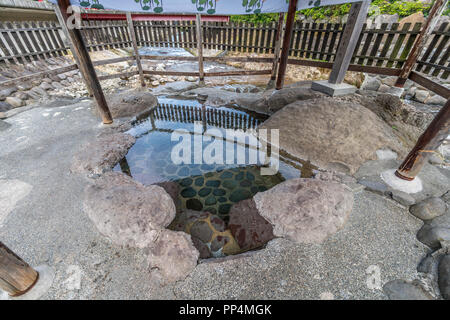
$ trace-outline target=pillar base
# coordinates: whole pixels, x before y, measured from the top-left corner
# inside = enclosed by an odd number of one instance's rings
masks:
[[[316,81],[312,82],[312,84],[311,89],[314,90],[325,93],[331,96],[340,96],[344,95],[353,94],[356,92],[356,87],[345,83],[337,84],[329,83],[328,80],[323,80],[321,81]]]
[[[393,189],[404,192],[410,194],[419,192],[423,190],[421,178],[417,177],[410,181],[402,179],[395,175],[396,169],[390,169],[392,170],[387,170],[381,173],[381,178],[387,185]]]

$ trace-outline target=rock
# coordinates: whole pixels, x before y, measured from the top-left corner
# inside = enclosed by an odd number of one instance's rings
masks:
[[[145,186],[135,181],[130,177],[124,174],[116,172],[109,172],[92,181],[95,183],[85,188],[84,209],[100,233],[109,238],[114,244],[142,248],[148,247],[159,238],[164,228],[169,225],[175,216],[175,206],[169,195],[160,187],[155,185]]]
[[[378,92],[386,93],[390,91],[389,90],[391,89],[391,87],[385,84],[381,84],[378,89]]]
[[[228,227],[236,240],[243,251],[259,248],[274,238],[272,225],[259,214],[253,199],[247,199],[234,204],[231,208],[229,214],[229,220]]]
[[[378,26],[379,26],[384,23],[386,23],[389,25],[398,22],[399,17],[398,14],[391,15],[387,14],[382,14],[371,18],[375,19],[374,20],[374,23]]]
[[[380,160],[386,160],[393,159],[397,159],[398,156],[397,153],[389,149],[380,149],[376,151],[377,158]]]
[[[447,101],[446,99],[438,95],[435,95],[433,96],[427,100],[427,104],[435,105],[439,105],[444,106]]]
[[[17,85],[17,87],[19,90],[26,91],[32,89],[33,86],[32,86],[30,82],[21,82],[21,83]]]
[[[381,84],[380,80],[379,80],[375,77],[371,77],[367,76],[363,83],[361,87],[361,89],[367,90],[376,91],[378,90]]]
[[[436,197],[432,197],[412,206],[409,210],[411,214],[418,218],[422,220],[429,220],[444,214],[446,210],[446,203],[441,199]]]
[[[13,107],[14,108],[16,108],[20,107],[24,105],[24,103],[20,98],[14,97],[7,97],[5,101],[7,103]]]
[[[392,190],[392,199],[407,207],[415,204],[415,200],[410,194],[397,190]]]
[[[390,194],[390,190],[387,185],[381,182],[377,181],[371,181],[373,180],[367,178],[363,178],[358,180],[358,183],[363,185],[367,188],[366,189],[372,192],[382,195],[388,195]]]
[[[42,89],[47,90],[52,90],[53,88],[50,84],[46,82],[42,82],[40,86]]]
[[[450,300],[450,254],[446,254],[441,260],[439,264],[438,271],[438,281],[440,292],[444,299],[449,300]]]
[[[315,179],[305,179],[299,178],[285,181],[267,191],[258,193],[254,196],[255,203],[260,215],[270,222],[274,228],[274,235],[287,238],[295,242],[302,243],[320,243],[343,227],[353,207],[353,193],[346,189],[343,185],[332,182],[327,182]]]
[[[415,93],[414,99],[419,102],[424,103],[426,102],[429,96],[429,92],[425,90],[416,90]]]
[[[177,232],[169,230],[163,230],[149,249],[148,260],[151,271],[156,272],[160,275],[169,283],[182,280],[196,267],[199,256],[199,253],[192,243],[189,235],[183,232]]]
[[[17,88],[15,87],[9,87],[0,90],[0,101],[6,100],[5,99],[9,96],[10,96],[17,91]]]
[[[0,132],[5,130],[9,128],[10,126],[11,128],[11,124],[2,120],[0,120]],[[2,119],[2,115],[1,115],[2,113],[0,112],[0,119]]]
[[[160,84],[161,83],[157,80],[155,80],[151,82],[151,85],[154,86],[159,86]]]
[[[0,102],[0,112],[5,112],[11,109],[11,105],[5,102],[1,101]]]
[[[422,287],[418,281],[414,281],[410,282],[403,280],[394,280],[384,284],[383,289],[384,293],[388,296],[390,300],[433,300],[433,297]]]
[[[441,242],[446,241],[450,241],[450,229],[443,227],[434,227],[427,224],[424,224],[422,228],[418,231],[417,235],[417,239],[421,242],[433,249],[437,249],[441,247]]]
[[[417,268],[418,273],[419,272],[426,273],[432,273],[436,262],[436,258],[431,255],[427,255],[424,259],[422,259]]]
[[[192,76],[188,76],[187,78],[186,76],[186,80],[190,82],[196,82],[197,80],[197,78]]]
[[[173,201],[177,209],[177,213],[181,208],[181,203],[179,198],[180,188],[178,183],[172,181],[168,181],[164,182],[160,182],[155,184],[161,187],[169,194]]]
[[[0,112],[0,119],[6,119],[7,117],[5,112]]]
[[[425,19],[423,13],[420,11],[419,11],[401,19],[399,22],[398,30],[402,30],[404,24],[409,23],[413,26],[417,23],[421,23],[422,25],[425,23]]]
[[[139,114],[156,106],[158,101],[156,97],[149,93],[144,91],[129,90],[124,92],[116,93],[106,96],[107,101],[113,118],[118,118],[122,117],[135,116]],[[93,108],[96,110],[98,108]]]
[[[295,87],[293,88],[284,88],[280,90],[275,91],[267,100],[268,107],[270,112],[275,112],[279,110],[285,106],[295,101],[300,100],[307,100],[317,98],[324,96],[323,94],[316,91],[310,89],[310,88]]]
[[[325,98],[302,101],[298,101],[288,105],[273,115],[258,128],[261,129],[279,129],[280,150],[281,149],[296,157],[313,163],[324,169],[328,163],[338,162],[350,168],[350,174],[354,173],[360,165],[370,159],[376,159],[376,150],[383,148],[389,148],[402,156],[405,152],[405,148],[395,135],[392,128],[371,111],[350,97],[346,98],[351,101],[344,101],[334,98],[329,97]]]
[[[58,89],[64,89],[64,85],[63,87],[59,82],[55,81],[54,80],[51,84],[53,88]]]
[[[79,152],[75,154],[73,164],[71,168],[72,172],[96,174],[100,174],[110,169],[122,159],[126,154],[131,146],[135,143],[136,139],[132,136],[128,134],[118,133],[108,134],[102,135],[92,142],[84,146]]]

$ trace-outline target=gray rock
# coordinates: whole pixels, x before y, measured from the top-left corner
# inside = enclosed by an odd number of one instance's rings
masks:
[[[396,201],[405,206],[410,206],[415,204],[415,200],[410,194],[397,190],[392,190],[392,199]]]
[[[438,95],[435,95],[433,96],[427,100],[427,104],[438,105],[444,106],[447,101],[448,100]]]
[[[33,87],[31,83],[29,82],[23,82],[19,84],[18,83],[17,88],[20,90],[26,91],[31,89]]]
[[[299,178],[286,181],[265,192],[258,193],[253,197],[260,215],[270,222],[274,228],[273,232],[277,236],[287,238],[298,243],[320,243],[343,227],[352,209],[353,203],[353,193],[342,185],[334,182],[327,182],[316,179],[303,179]]]
[[[303,101],[304,100],[308,100],[325,96],[323,94],[313,90],[309,88],[297,88],[284,88],[280,90],[275,91],[267,100],[268,107],[270,112],[275,112],[279,110],[285,106],[291,103],[299,100]]]
[[[360,165],[370,159],[376,159],[376,150],[388,147],[399,154],[403,154],[405,149],[398,138],[394,135],[393,129],[375,114],[359,103],[352,97],[347,97],[348,101],[328,97],[303,101],[297,101],[288,105],[274,114],[258,128],[263,129],[279,129],[280,134],[279,139],[281,149],[298,158],[309,161],[322,168],[334,161],[348,166],[352,175]]]
[[[0,120],[0,131],[3,131],[9,128],[10,126],[11,128],[11,124],[2,120]]]
[[[441,241],[450,241],[450,229],[443,227],[434,227],[428,224],[424,224],[422,228],[418,231],[417,235],[417,239],[421,242],[433,249],[437,249],[441,247]]]
[[[99,174],[111,169],[116,164],[125,156],[131,146],[135,143],[136,139],[132,136],[128,134],[118,133],[108,134],[102,135],[92,142],[84,146],[79,152],[75,154],[73,163],[71,169],[72,172],[82,173]]]
[[[394,280],[387,283],[383,286],[384,293],[388,296],[390,300],[433,300],[433,297],[427,292],[425,290],[418,282],[419,281],[408,282],[404,280]]]
[[[18,90],[16,87],[9,87],[0,90],[0,101],[6,100],[5,99],[9,96],[10,96]]]
[[[364,185],[366,189],[372,192],[382,195],[386,195],[390,194],[390,190],[387,185],[381,182],[377,181],[373,181],[367,178],[363,178],[358,180],[358,183]]]
[[[362,89],[366,90],[377,91],[379,88],[381,84],[380,80],[379,80],[375,77],[368,77],[366,81],[366,78],[364,82],[362,85]]]
[[[433,269],[436,263],[436,259],[431,254],[423,259],[422,259],[417,268],[418,273],[419,272],[426,273],[432,273],[433,271]]]
[[[118,118],[122,117],[135,116],[157,105],[158,99],[148,92],[144,91],[131,90],[129,91],[121,92],[106,96],[107,101],[113,118]],[[98,108],[94,108],[95,110]]]
[[[426,102],[429,96],[429,92],[426,90],[416,90],[415,93],[414,99],[419,102],[424,103]]]
[[[54,88],[51,86],[52,85],[46,82],[42,82],[40,85],[41,88],[45,90],[51,90]]]
[[[92,185],[85,188],[84,209],[100,233],[108,238],[117,245],[144,248],[151,246],[158,238],[165,227],[169,225],[175,216],[175,206],[169,195],[160,187],[155,185],[145,186],[135,181],[130,177],[124,174],[116,172],[109,172],[94,180]]]
[[[449,300],[450,300],[450,254],[446,254],[441,260],[439,264],[438,271],[438,281],[440,292],[444,299]]]
[[[16,108],[20,107],[24,105],[24,103],[20,98],[14,97],[7,97],[5,101],[7,103],[13,107],[14,108]]]
[[[185,279],[188,274],[196,267],[199,256],[199,253],[193,244],[189,235],[181,231],[178,232],[169,230],[163,230],[160,233],[154,243],[149,248],[148,260],[150,269],[152,273],[156,273],[163,277],[164,280],[169,283]]]
[[[432,197],[412,206],[409,210],[411,214],[422,220],[429,220],[444,214],[446,210],[446,203],[441,199],[436,197]]]
[[[1,101],[0,102],[0,112],[5,112],[11,109],[11,105],[5,102]]]

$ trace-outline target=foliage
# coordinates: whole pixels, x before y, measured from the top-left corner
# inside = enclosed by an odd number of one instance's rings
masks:
[[[422,11],[426,17],[431,7],[431,4],[424,3],[417,0],[374,0],[369,10],[369,16],[372,16],[382,14],[398,14],[400,18]],[[345,4],[305,9],[297,12],[296,19],[300,19],[301,15],[312,18],[315,20],[321,20],[336,17],[341,17],[345,15],[349,12],[351,6],[350,2]],[[236,16],[231,16],[231,21],[259,23],[269,23],[278,19],[278,14],[259,14]],[[443,14],[446,15],[450,15],[450,2],[449,5]]]

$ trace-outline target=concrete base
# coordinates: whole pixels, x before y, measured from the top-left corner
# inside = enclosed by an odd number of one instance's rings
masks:
[[[384,182],[392,188],[409,194],[419,192],[423,190],[422,182],[419,177],[414,178],[414,180],[409,181],[398,178],[395,174],[396,169],[391,169],[381,173],[381,177]]]
[[[328,82],[328,80],[323,80],[319,81],[316,81],[312,82],[311,90],[312,89],[321,92],[325,93],[331,96],[340,96],[345,95],[352,94],[356,92],[356,87],[345,83],[337,84],[333,84]]]

